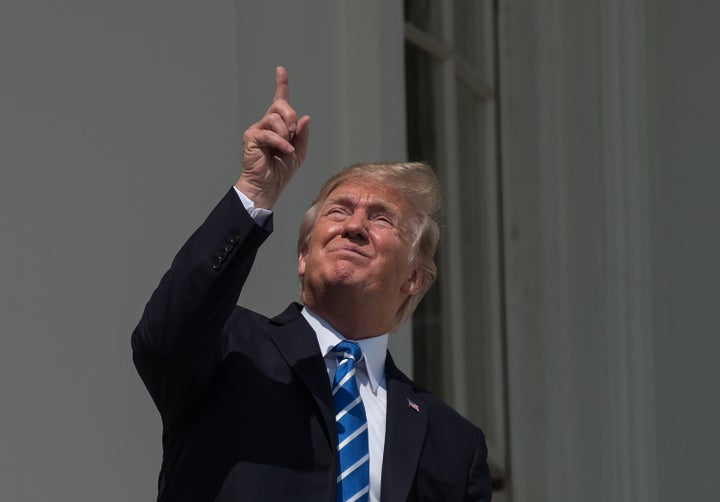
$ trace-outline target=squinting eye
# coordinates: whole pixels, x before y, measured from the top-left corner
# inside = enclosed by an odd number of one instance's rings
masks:
[[[337,207],[332,207],[327,210],[325,214],[326,214],[326,216],[334,219],[341,218],[345,216],[346,212],[343,208]]]
[[[393,220],[389,217],[387,216],[379,215],[374,218],[375,221],[384,225],[392,226],[394,224]]]

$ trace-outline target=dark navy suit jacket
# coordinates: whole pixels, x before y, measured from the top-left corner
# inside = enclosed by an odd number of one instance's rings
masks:
[[[314,333],[300,313],[301,305],[293,304],[272,320],[235,305],[259,247],[271,232],[271,221],[264,229],[250,218],[232,188],[179,252],[151,298],[132,337],[133,358],[136,366],[159,411],[163,422],[163,458],[159,481],[159,501],[335,501],[336,440],[333,406],[326,369]],[[386,366],[387,414],[381,490],[382,502],[433,500],[444,501],[490,501],[491,489],[483,432],[400,373],[388,353]]]

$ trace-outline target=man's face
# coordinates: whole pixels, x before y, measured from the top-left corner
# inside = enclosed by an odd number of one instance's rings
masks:
[[[373,179],[358,179],[344,182],[332,191],[321,206],[318,218],[312,230],[307,250],[299,256],[298,274],[303,278],[303,301],[320,301],[323,294],[339,294],[345,288],[356,293],[366,294],[384,308],[398,308],[407,296],[418,292],[420,280],[411,262],[411,235],[409,228],[414,211],[408,200],[395,190]]]

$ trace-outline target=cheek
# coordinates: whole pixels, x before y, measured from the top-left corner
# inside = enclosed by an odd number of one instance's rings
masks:
[[[309,254],[313,253],[317,254],[319,252],[332,240],[342,233],[342,225],[332,222],[324,221],[318,223],[311,234],[308,244],[306,253]]]
[[[393,260],[399,263],[408,263],[411,251],[410,246],[405,243],[397,234],[393,233],[391,234],[377,234],[375,237],[375,245],[378,250]]]

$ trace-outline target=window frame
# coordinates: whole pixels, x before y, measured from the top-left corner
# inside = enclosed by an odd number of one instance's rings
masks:
[[[455,51],[455,7],[461,0],[434,3],[440,15],[439,33],[425,30],[409,21],[406,10],[404,29],[405,43],[429,56],[436,67],[438,77],[432,97],[435,115],[433,124],[416,124],[408,120],[408,137],[413,127],[426,127],[435,130],[436,159],[445,191],[445,211],[443,217],[443,236],[438,256],[442,354],[438,361],[440,381],[421,382],[437,392],[459,412],[480,425],[486,433],[489,451],[489,461],[496,486],[501,486],[507,471],[507,445],[506,348],[504,321],[504,295],[502,249],[502,225],[498,103],[496,98],[497,24],[497,3],[492,0],[482,0],[477,3],[486,13],[479,28],[485,33],[483,40],[484,61],[492,63],[481,69]],[[477,197],[478,206],[469,207],[463,203],[463,173],[467,166],[460,166],[459,135],[465,133],[459,128],[458,96],[457,87],[460,83],[467,87],[481,104],[478,120],[484,124],[484,155],[480,166],[484,183]],[[462,221],[478,216],[480,231],[485,232],[482,247],[477,253],[484,281],[480,284],[472,284],[466,273],[466,257],[474,254],[463,249]],[[467,313],[477,298],[485,303],[480,307],[488,314],[480,345],[485,349],[479,354],[468,354],[469,339],[478,332],[471,332],[466,322]],[[486,410],[482,418],[472,412],[474,399],[481,399]],[[478,358],[482,365],[484,378],[492,381],[476,383]],[[422,377],[423,371],[415,361],[416,374]],[[483,292],[470,299],[474,288]],[[486,389],[481,396],[477,396],[477,388]]]

